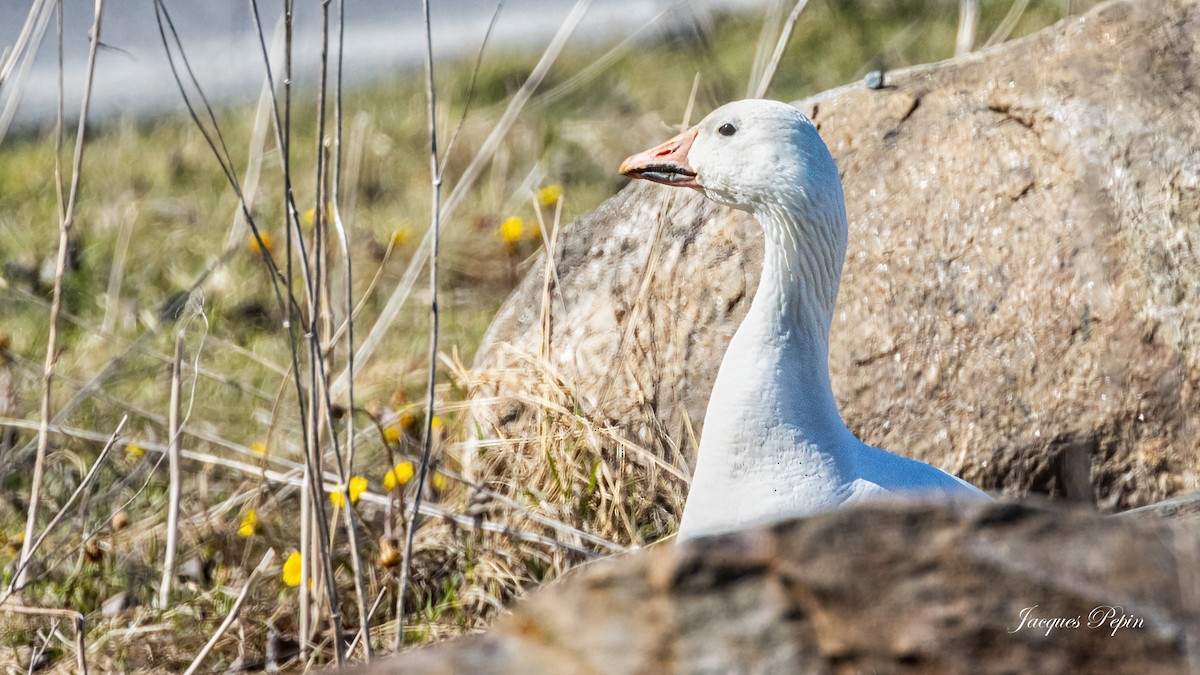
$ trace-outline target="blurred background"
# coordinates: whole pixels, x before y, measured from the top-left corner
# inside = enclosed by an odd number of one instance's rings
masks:
[[[176,110],[180,106],[163,52],[152,2],[108,2],[105,7],[103,50],[99,59],[93,104],[98,117],[122,114],[145,116]],[[251,4],[237,0],[215,0],[203,2],[179,2],[168,5],[193,63],[194,72],[212,98],[221,102],[256,97],[263,73]],[[348,82],[359,84],[395,76],[420,66],[424,58],[424,32],[419,1],[350,0],[346,4],[344,65]],[[641,28],[674,4],[676,14],[739,11],[765,6],[765,0],[703,0],[687,3],[662,0],[606,0],[592,3],[572,39],[576,46],[609,43]],[[574,4],[564,0],[506,0],[499,11],[492,32],[492,48],[507,51],[534,51],[556,33]],[[438,60],[467,56],[479,49],[498,4],[493,0],[437,0],[431,4],[432,21],[440,28],[434,46]],[[55,38],[45,40],[29,70],[16,125],[37,125],[52,117],[57,103],[58,70]],[[77,112],[86,65],[93,4],[84,0],[65,0],[64,79],[68,109]],[[320,3],[296,3],[294,15],[295,72],[297,84],[311,85],[318,74],[321,37]],[[14,45],[29,13],[28,3],[14,0],[0,4],[0,45]],[[259,11],[270,37],[279,26],[280,2],[259,2]]]

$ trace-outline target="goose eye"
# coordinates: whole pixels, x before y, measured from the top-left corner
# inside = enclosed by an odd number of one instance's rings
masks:
[[[723,123],[718,129],[718,133],[725,137],[731,136],[735,134],[737,130],[733,124],[729,123]]]

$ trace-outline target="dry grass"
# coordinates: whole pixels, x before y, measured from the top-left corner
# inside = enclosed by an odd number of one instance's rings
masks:
[[[189,119],[106,120],[89,135],[74,240],[63,279],[62,342],[47,458],[42,527],[69,501],[120,418],[130,416],[120,442],[35,557],[23,604],[83,614],[88,663],[97,671],[182,670],[196,657],[242,595],[246,601],[200,670],[331,664],[329,624],[317,622],[313,657],[305,664],[290,656],[299,631],[296,590],[280,581],[283,563],[298,546],[305,445],[290,366],[291,352],[261,253],[263,245],[284,260],[283,161],[258,108],[234,106],[216,111],[251,213],[265,237],[255,240],[208,146]],[[613,169],[623,156],[665,133],[684,111],[698,71],[697,111],[745,94],[762,17],[683,21],[614,47],[569,44],[504,133],[494,137],[537,56],[490,47],[480,63],[447,64],[439,72],[438,127],[456,137],[446,159],[446,189],[455,205],[442,242],[442,376],[437,383],[434,463],[412,559],[412,589],[405,606],[405,643],[420,643],[476,630],[521,591],[584,560],[668,536],[682,507],[688,469],[659,443],[628,439],[614,427],[591,419],[566,380],[538,354],[521,355],[527,367],[503,372],[472,372],[467,366],[497,306],[555,231],[621,187]],[[407,77],[346,93],[345,155],[339,212],[349,229],[358,340],[375,328],[379,342],[356,376],[353,475],[366,477],[369,486],[354,505],[373,644],[386,649],[395,637],[396,553],[415,482],[390,492],[383,485],[389,466],[418,457],[426,367],[426,297],[413,290],[389,324],[378,323],[388,302],[417,271],[430,198],[422,85]],[[53,250],[53,136],[48,132],[9,134],[0,155],[0,559],[8,585],[27,506],[50,302],[44,266]],[[885,10],[830,0],[805,9],[768,95],[791,99],[860,77],[869,69],[948,57],[953,51],[957,3],[901,3]],[[156,603],[166,541],[168,405],[175,334],[184,335],[181,525],[175,590],[167,608]],[[23,670],[31,661],[66,672],[76,667],[70,618],[0,612],[0,667]],[[308,237],[325,224],[313,179],[319,136],[314,92],[296,92],[291,162],[301,229]],[[539,410],[541,432],[528,438],[497,440],[469,423],[469,392],[489,389],[503,379],[518,384],[520,404]],[[359,628],[353,568],[342,516],[325,495],[333,577],[348,642]],[[327,344],[341,334],[337,264],[330,263]],[[1056,17],[1062,3],[1034,2],[1014,32],[1020,35]],[[1008,4],[982,3],[980,36],[1000,24]],[[336,460],[326,451],[325,492],[337,489]],[[522,218],[522,235],[505,241],[500,226],[511,217]],[[333,377],[347,364],[339,342],[327,354]],[[312,591],[317,616],[329,614],[320,578]],[[250,575],[270,548],[278,557],[256,582]],[[537,192],[559,185],[561,200]],[[304,298],[299,279],[287,291]]]

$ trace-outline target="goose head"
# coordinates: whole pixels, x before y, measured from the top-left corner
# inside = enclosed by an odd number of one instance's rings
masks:
[[[774,101],[756,99],[733,102],[716,109],[695,126],[660,145],[627,158],[620,167],[622,174],[671,186],[693,188],[718,203],[753,214],[765,234],[764,269],[759,285],[777,292],[756,294],[755,306],[769,313],[786,313],[803,334],[827,340],[847,245],[848,231],[842,187],[836,164],[812,122],[790,104]]]
[[[715,110],[695,126],[656,147],[627,158],[619,168],[622,174],[671,186],[694,188],[719,204],[757,214],[782,208],[789,211],[800,220],[823,220],[840,214],[844,223],[844,205],[840,180],[835,163],[811,121],[793,106],[777,101],[752,99],[729,103]]]

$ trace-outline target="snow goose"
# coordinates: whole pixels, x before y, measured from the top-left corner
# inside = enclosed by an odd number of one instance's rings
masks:
[[[718,203],[752,213],[765,234],[763,270],[758,290],[723,359],[708,406],[696,468],[679,531],[680,541],[831,509],[872,496],[900,493],[987,500],[982,490],[927,464],[863,444],[847,429],[836,406],[829,378],[828,338],[847,242],[847,222],[840,178],[835,163],[811,121],[792,106],[776,101],[746,100],[721,106],[696,126],[654,148],[627,158],[620,168],[622,174],[671,186],[694,188]]]

